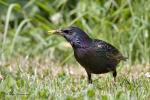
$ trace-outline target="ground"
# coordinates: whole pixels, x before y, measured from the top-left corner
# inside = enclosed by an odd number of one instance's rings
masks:
[[[110,73],[98,75],[93,75],[92,80],[93,78],[93,84],[88,84],[87,81],[87,77],[85,72],[83,68],[78,64],[71,64],[59,65],[59,62],[53,62],[52,60],[48,59],[35,58],[33,59],[27,57],[25,58],[21,58],[15,59],[0,66],[4,66],[1,70],[1,75],[3,78],[0,82],[0,97],[2,98],[13,99],[11,98],[18,99],[40,99],[38,98],[45,99],[53,99],[74,100],[91,99],[114,100],[118,99],[121,100],[149,100],[150,96],[150,78],[145,74],[150,72],[148,72],[150,68],[148,64],[142,65],[131,66],[126,63],[121,63],[118,67],[117,71],[118,71],[117,81],[115,82],[114,83],[113,78]]]

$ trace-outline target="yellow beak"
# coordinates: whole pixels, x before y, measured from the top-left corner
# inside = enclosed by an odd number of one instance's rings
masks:
[[[48,34],[53,34],[57,32],[57,30],[52,30],[48,31]]]
[[[56,34],[62,35],[62,31],[60,30],[51,30],[49,31],[48,32],[49,36],[50,35],[55,33]]]

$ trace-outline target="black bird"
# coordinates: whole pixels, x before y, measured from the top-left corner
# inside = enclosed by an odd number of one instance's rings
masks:
[[[90,38],[84,31],[77,27],[67,27],[69,28],[55,30],[51,31],[48,32],[53,33],[55,33],[60,35],[64,37],[71,45],[74,51],[74,55],[76,59],[85,69],[87,73],[88,77],[88,82],[91,83],[92,83],[91,74],[100,74],[104,73],[111,72],[113,73],[114,81],[117,75],[116,68],[116,67],[118,63],[122,60],[126,60],[126,56],[125,58],[115,47],[110,44],[106,42],[101,40],[95,39]]]

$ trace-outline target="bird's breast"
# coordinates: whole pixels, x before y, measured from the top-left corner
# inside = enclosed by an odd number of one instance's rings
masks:
[[[90,51],[86,48],[79,48],[75,50],[74,51],[74,55],[76,59],[83,67],[88,68],[86,67],[90,67],[93,65],[90,63],[94,63],[94,59],[93,56]]]
[[[82,48],[79,48],[74,50],[74,54],[76,59],[83,59],[87,57],[87,50]]]
[[[96,53],[92,51],[87,48],[86,49],[80,48],[79,49],[75,49],[74,51],[74,55],[77,61],[87,70],[87,69],[90,70],[91,73],[99,74],[101,73],[105,73],[109,71],[114,69],[116,64],[111,63],[111,61],[109,61],[103,53],[95,54]]]

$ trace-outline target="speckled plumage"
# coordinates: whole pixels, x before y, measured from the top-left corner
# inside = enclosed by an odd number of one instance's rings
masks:
[[[76,59],[80,64],[81,65],[85,68],[86,72],[87,72],[88,78],[89,83],[92,83],[91,75],[92,73],[96,74],[100,74],[109,72],[113,72],[113,73],[114,80],[117,74],[116,69],[117,64],[122,60],[125,60],[126,58],[122,56],[122,55],[115,47],[110,44],[106,42],[101,40],[95,39],[90,38],[86,33],[79,28],[77,27],[68,27],[70,28],[63,29],[60,31],[59,32],[61,35],[65,37],[67,41],[71,43],[72,46],[74,51],[74,55]]]

